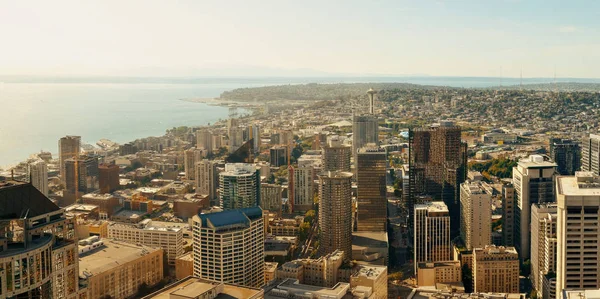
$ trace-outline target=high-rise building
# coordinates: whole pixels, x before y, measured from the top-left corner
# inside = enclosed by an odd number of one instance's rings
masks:
[[[196,147],[197,149],[201,149],[205,150],[206,153],[212,153],[214,147],[213,142],[213,135],[211,131],[205,129],[201,129],[197,131],[196,132],[196,140],[197,138]]]
[[[74,158],[78,158],[80,153],[81,140],[81,136],[66,136],[59,139],[59,163],[61,179],[64,183],[66,178],[65,161],[68,159]]]
[[[261,187],[260,201],[261,199],[260,205],[263,210],[267,210],[270,212],[276,213],[279,216],[281,216],[282,210],[282,193],[283,189],[281,185],[273,184],[261,184],[260,189]]]
[[[297,167],[291,166],[288,169],[289,174],[288,185],[288,197],[291,203],[292,211],[295,212],[304,212],[313,209],[315,184],[314,185],[315,169],[312,163],[299,159]]]
[[[260,202],[260,172],[255,165],[242,163],[229,163],[225,165],[225,170],[219,174],[219,188],[220,204],[221,208],[225,210],[245,208],[259,206]]]
[[[279,167],[282,166],[287,165],[287,157],[288,157],[287,153],[287,149],[286,147],[277,145],[277,146],[272,147],[270,150],[270,164],[275,167]]]
[[[505,184],[502,188],[502,217],[503,221],[502,230],[503,245],[507,247],[510,246],[514,247],[515,243],[514,236],[515,238],[515,205],[515,187],[511,184]]]
[[[428,202],[415,205],[414,218],[414,257],[415,273],[417,273],[417,264],[424,262],[432,262],[447,261],[451,260],[450,218],[448,209],[444,202],[436,201],[438,202]]]
[[[66,217],[64,210],[57,206],[37,189],[30,184],[12,181],[2,181],[0,185],[0,258],[1,271],[0,298],[76,298],[79,290],[79,274],[78,251],[75,229],[75,219]]]
[[[196,163],[196,180],[195,178],[196,186],[196,194],[208,195],[208,198],[212,206],[217,200],[218,173],[217,170],[217,162],[209,160],[203,160]]]
[[[251,127],[251,133],[252,133],[250,137],[251,138],[253,139],[253,144],[254,148],[252,149],[255,151],[253,152],[258,154],[260,152],[261,140],[261,130],[260,125],[256,124],[253,124]]]
[[[112,164],[102,164],[98,166],[99,176],[99,185],[100,193],[111,193],[117,190],[120,186],[119,179],[119,172],[120,170],[118,165]]]
[[[600,203],[600,176],[592,172],[578,172],[573,176],[559,176],[556,180],[557,214],[557,243],[556,298],[561,298],[562,289],[600,289],[600,257],[598,232],[600,232],[600,219],[599,215]]]
[[[363,147],[368,144],[371,143],[379,144],[379,122],[378,118],[374,115],[366,114],[368,115],[353,115],[352,126],[353,137],[352,144],[352,151],[354,157],[358,149]]]
[[[37,160],[28,164],[28,176],[31,181],[30,183],[42,193],[46,196],[48,196],[49,189],[48,188],[48,172],[46,163],[42,160]]]
[[[387,223],[386,173],[387,159],[385,150],[374,145],[362,148],[358,150],[356,167],[357,179],[357,198],[358,204],[357,227],[357,231],[386,231]]]
[[[214,213],[202,214],[193,217],[194,261],[194,276],[219,282],[230,283],[248,287],[262,287],[264,282],[264,226],[262,210],[258,207],[237,209]]]
[[[576,171],[579,171],[581,167],[582,152],[579,143],[568,139],[563,139],[553,138],[549,140],[550,150],[550,156],[553,161],[557,164],[557,172],[561,175],[574,175]]]
[[[592,134],[582,140],[581,149],[582,154],[581,157],[581,170],[585,171],[589,171],[594,173],[600,176],[600,135]]]
[[[352,173],[339,171],[333,172],[323,172],[318,175],[319,179],[319,193],[320,199],[319,212],[320,242],[319,249],[321,256],[338,250],[344,251],[346,260],[351,259],[352,245]]]
[[[459,235],[460,213],[460,184],[466,180],[466,143],[461,141],[461,128],[450,122],[445,121],[430,127],[413,129],[409,130],[409,197],[407,203],[409,214],[410,224],[413,224],[413,206],[424,196],[429,196],[437,200],[441,200],[445,203],[449,210],[451,221],[451,237],[455,237]]]
[[[196,163],[202,160],[202,150],[195,148],[190,148],[192,149],[185,150],[184,153],[184,164],[185,178],[188,180],[195,180],[196,176],[196,166],[195,168]]]
[[[460,198],[461,202],[460,225],[460,234],[467,250],[473,250],[473,248],[482,248],[487,245],[491,245],[491,195],[485,192],[480,181],[467,181],[462,183],[460,188],[461,192]]]
[[[477,248],[473,250],[473,276],[474,292],[479,293],[489,292],[498,293],[519,293],[519,259],[517,251],[512,247],[498,247],[490,245],[483,248]]]
[[[531,208],[531,248],[530,252],[531,272],[531,278],[532,284],[538,295],[538,298],[542,298],[544,293],[548,293],[548,291],[544,292],[544,279],[547,274],[556,274],[556,269],[557,241],[556,237],[557,221],[557,207],[555,203],[550,204],[533,204]]]
[[[63,193],[63,198],[62,207],[71,204],[82,195],[99,189],[99,171],[98,156],[88,156],[84,155],[77,158],[73,158],[65,160],[65,179],[66,189]]]
[[[323,159],[322,166],[323,164],[323,171],[340,171],[349,172],[351,171],[351,167],[350,163],[352,154],[351,153],[352,148],[346,145],[344,145],[342,140],[337,136],[332,136],[327,139],[327,144],[323,147],[322,151]]]
[[[515,200],[516,204],[515,211],[515,245],[520,257],[523,261],[530,258],[530,227],[531,205],[535,203],[540,204],[554,202],[554,192],[553,187],[556,168],[556,163],[549,161],[545,161],[543,156],[537,155],[533,155],[526,159],[522,159],[513,170],[513,184],[515,188]]]

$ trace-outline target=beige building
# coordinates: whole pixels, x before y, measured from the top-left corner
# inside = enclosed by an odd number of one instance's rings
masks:
[[[260,187],[261,191],[260,198],[260,206],[263,210],[267,210],[271,212],[275,213],[279,216],[281,216],[282,210],[282,194],[283,190],[281,185],[273,184],[261,184]]]
[[[350,164],[352,147],[343,144],[343,141],[337,136],[332,136],[327,138],[327,144],[323,147],[322,152],[323,161],[322,163],[323,171],[336,171],[351,172],[351,166]]]
[[[196,194],[207,195],[212,206],[217,199],[217,187],[218,183],[217,164],[215,161],[207,160],[206,159],[196,163],[195,179],[196,187]]]
[[[453,261],[445,261],[437,262],[419,263],[418,268],[418,273],[417,275],[418,279],[417,283],[419,287],[428,286],[434,286],[439,283],[447,283],[462,282],[462,273],[461,262],[457,260]]]
[[[345,259],[350,259],[352,251],[352,173],[348,172],[335,172],[329,171],[319,174],[320,213],[319,214],[320,240],[319,252],[323,255],[339,250],[343,251],[346,255]]]
[[[276,284],[265,289],[265,299],[294,298],[299,298],[316,299],[320,298],[335,299],[341,299],[347,296],[352,296],[349,298],[354,298],[350,292],[350,284],[345,282],[340,282],[331,287],[316,286],[302,283],[295,279],[288,278],[276,283]],[[365,298],[364,296],[357,298]]]
[[[219,298],[238,299],[260,299],[265,297],[262,289],[245,287],[237,285],[223,283],[192,277],[188,277],[169,285],[162,289],[143,298],[144,299],[215,299]]]
[[[175,264],[176,280],[180,280],[193,275],[193,252],[189,252],[177,258]]]
[[[175,266],[175,259],[183,254],[183,229],[176,225],[172,226],[164,225],[169,223],[154,224],[151,219],[146,219],[136,224],[112,223],[108,225],[108,238],[144,245],[151,247],[158,247],[163,249],[166,253],[169,266]]]
[[[264,250],[264,228],[263,211],[258,207],[251,208],[239,209],[207,214],[201,214],[193,217],[194,267],[194,276],[220,282],[236,284],[249,287],[263,287],[265,277]]]
[[[562,289],[600,289],[600,256],[599,243],[600,219],[599,215],[600,199],[600,177],[591,172],[576,172],[575,176],[558,176],[556,183],[557,207],[557,257],[556,298],[562,298]]]
[[[461,237],[468,251],[474,248],[482,248],[486,245],[491,245],[491,195],[485,192],[480,181],[476,182],[468,181],[461,184],[460,189],[461,212],[460,215],[460,229]]]
[[[284,263],[281,268],[277,270],[277,278],[282,279],[289,278],[298,280],[301,283],[316,286],[332,287],[339,281],[338,276],[340,268],[343,262],[344,254],[343,252],[338,250],[330,254],[321,257],[317,259],[300,259]]]
[[[66,172],[65,163],[67,159],[75,158],[79,158],[80,153],[81,149],[80,145],[81,143],[81,136],[66,136],[59,139],[59,158],[60,176],[62,181],[65,182],[66,180]]]
[[[274,219],[269,222],[267,232],[275,236],[285,236],[294,237],[298,236],[300,226],[303,222],[304,216],[296,216],[296,219]]]
[[[544,281],[545,275],[552,273],[556,273],[556,267],[557,241],[556,237],[557,221],[557,205],[554,203],[550,204],[533,204],[531,208],[531,236],[532,240],[530,254],[531,252],[531,280],[534,288],[537,292],[538,298],[542,298],[544,293]]]
[[[88,298],[101,298],[106,295],[116,299],[133,297],[138,291],[139,285],[153,286],[163,279],[163,249],[106,239],[98,241],[99,246],[89,249],[90,245],[79,246],[80,255],[79,266],[79,277],[85,277],[83,283],[86,287],[81,289],[80,294],[85,293]]]
[[[359,266],[358,270],[350,277],[350,287],[357,295],[359,292],[369,296],[362,298],[377,299],[388,299],[388,293],[387,266]]]
[[[415,221],[414,226],[414,253],[415,273],[418,273],[417,268],[418,263],[425,262],[434,262],[451,260],[450,223],[450,218],[448,209],[444,202],[438,201],[415,205],[414,217]]]
[[[277,278],[277,271],[278,263],[276,262],[265,262],[265,276],[264,285],[266,285]]]
[[[473,250],[473,272],[474,292],[480,293],[484,292],[505,293],[519,293],[519,257],[517,252],[514,247],[498,247],[491,245],[483,248],[477,248]]]
[[[506,246],[514,246],[515,242],[514,238],[515,236],[515,187],[511,184],[505,184],[502,188],[502,215],[503,223],[502,227],[503,243]]]
[[[288,196],[292,205],[292,212],[304,212],[313,208],[314,196],[314,190],[315,170],[312,164],[308,162],[299,161],[297,167],[291,166],[288,169],[289,173],[288,188]]]
[[[212,153],[214,147],[213,144],[213,136],[211,131],[205,129],[201,129],[197,131],[196,132],[196,136],[197,140],[196,144],[196,148],[205,150],[208,153]]]
[[[202,160],[202,149],[192,148],[191,149],[185,150],[184,153],[184,164],[185,178],[188,180],[195,180],[196,176],[195,171],[196,173],[196,166],[195,168],[196,163]]]
[[[387,229],[387,209],[386,186],[386,176],[387,158],[385,150],[374,145],[358,149],[356,165],[357,183],[357,200],[358,204],[357,223],[357,231],[370,231],[385,232]]]

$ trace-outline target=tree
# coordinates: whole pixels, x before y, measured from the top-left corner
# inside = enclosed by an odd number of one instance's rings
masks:
[[[300,225],[299,232],[299,237],[301,242],[304,242],[308,236],[311,227],[310,223],[306,222],[304,222]]]
[[[270,184],[276,183],[275,182],[275,175],[273,174],[272,173],[269,177],[268,181],[266,181]]]

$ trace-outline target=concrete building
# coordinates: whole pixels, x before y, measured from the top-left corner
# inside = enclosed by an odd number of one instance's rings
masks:
[[[193,252],[189,252],[177,258],[175,263],[175,267],[176,279],[179,280],[183,279],[190,276],[193,276]]]
[[[78,158],[80,154],[81,144],[81,136],[66,136],[59,139],[58,145],[59,149],[59,158],[60,176],[62,181],[65,182],[66,174],[65,166],[65,162],[67,159]]]
[[[522,159],[513,170],[513,184],[515,188],[515,225],[514,229],[515,235],[515,247],[519,253],[520,258],[524,261],[530,258],[530,227],[531,205],[535,203],[540,204],[554,202],[554,177],[556,170],[556,163],[549,161],[545,161],[543,156],[533,155],[526,159]]]
[[[474,248],[482,248],[487,245],[491,245],[491,195],[485,191],[480,182],[467,181],[461,184],[460,191],[461,208],[460,221],[460,234],[467,250],[471,250]]]
[[[581,159],[581,171],[587,171],[592,172],[597,175],[600,175],[600,135],[592,134],[582,140],[581,149],[582,154]]]
[[[264,298],[268,299],[285,298],[296,298],[317,299],[321,298],[334,299],[341,299],[348,295],[350,288],[350,284],[345,282],[340,282],[332,287],[315,286],[306,284],[301,284],[298,280],[289,278],[276,282],[275,285],[266,289]]]
[[[196,148],[198,149],[202,149],[207,153],[212,153],[215,147],[213,143],[213,135],[211,131],[205,129],[201,129],[197,131],[196,132]]]
[[[235,284],[248,287],[261,287],[264,283],[264,230],[263,213],[259,206],[250,208],[229,210],[221,212],[206,214],[201,214],[193,217],[194,259],[194,276],[220,282]]]
[[[81,200],[83,204],[87,204],[94,205],[98,206],[98,216],[99,220],[104,220],[108,219],[114,215],[121,206],[119,199],[111,194],[89,193],[82,196]]]
[[[202,150],[195,148],[190,148],[192,149],[185,150],[184,153],[184,164],[185,178],[188,180],[195,180],[196,178],[196,166],[195,168],[196,163],[201,161],[202,159]]]
[[[384,299],[388,299],[388,293],[387,266],[359,266],[357,270],[350,278],[350,287],[357,293],[361,290],[366,294],[371,294],[367,296],[361,298]],[[365,292],[365,287],[370,289]]]
[[[287,159],[288,158],[287,151],[287,147],[277,145],[269,149],[270,157],[270,161],[269,159],[270,164],[274,167],[278,167],[283,166],[288,164]]]
[[[576,171],[579,171],[581,167],[582,153],[580,145],[576,142],[572,140],[567,139],[551,138],[549,142],[550,148],[550,156],[553,161],[557,164],[557,172],[561,175],[574,175]]]
[[[556,298],[561,298],[562,289],[600,289],[600,252],[598,248],[599,244],[600,218],[599,214],[600,200],[600,177],[592,172],[578,172],[573,176],[557,177],[556,185],[557,207],[557,241]]]
[[[356,171],[357,177],[357,200],[358,204],[357,223],[357,231],[386,231],[387,227],[387,209],[386,186],[386,176],[387,158],[385,150],[374,145],[362,148],[358,150],[357,155]]]
[[[352,143],[352,151],[353,155],[356,155],[357,150],[361,148],[370,143],[379,144],[379,122],[378,117],[374,115],[364,114],[366,115],[353,115],[352,124],[352,134],[353,138]]]
[[[260,206],[263,210],[267,210],[275,213],[280,217],[282,213],[282,197],[283,189],[281,185],[271,184],[261,184],[260,189],[261,187],[261,199]]]
[[[115,191],[120,187],[119,180],[119,174],[120,170],[118,165],[112,164],[101,164],[98,166],[99,176],[99,185],[100,193],[111,193]]]
[[[477,248],[473,250],[473,274],[474,292],[479,293],[485,292],[504,293],[519,293],[519,259],[517,251],[512,247],[498,247],[491,245],[483,248]]]
[[[329,254],[322,256],[317,259],[299,259],[284,263],[281,268],[277,270],[277,277],[280,279],[284,279],[289,278],[298,280],[301,283],[315,286],[332,287],[339,281],[339,270],[343,263],[345,253],[339,250],[337,250]]]
[[[305,212],[313,208],[315,184],[316,171],[311,163],[299,161],[297,167],[291,166],[288,169],[289,173],[288,178],[288,197],[291,203],[292,211],[295,212]]]
[[[332,136],[327,139],[327,143],[322,149],[322,171],[338,171],[351,172],[351,152],[352,148],[344,144],[337,134],[336,136]]]
[[[260,202],[260,172],[254,165],[242,163],[229,163],[225,165],[225,171],[219,174],[219,185],[220,207],[225,210],[230,209],[238,209],[259,206]]]
[[[196,164],[196,176],[195,180],[196,184],[196,194],[207,195],[211,205],[215,205],[216,202],[218,202],[217,197],[218,175],[217,167],[218,163],[214,161],[206,160],[202,160]]]
[[[531,264],[531,279],[533,287],[536,291],[539,298],[543,298],[545,293],[544,288],[544,279],[547,274],[556,274],[557,237],[556,235],[557,225],[557,205],[554,203],[550,204],[533,204],[531,208],[531,256],[530,260]]]
[[[467,145],[461,141],[461,127],[455,125],[451,122],[445,121],[430,127],[413,129],[409,130],[409,194],[407,205],[409,212],[409,224],[412,225],[414,221],[413,209],[415,204],[418,204],[420,196],[429,196],[444,202],[449,210],[451,229],[450,235],[453,238],[459,235],[460,217],[460,184],[464,182],[466,178]]]
[[[265,274],[264,285],[266,285],[277,279],[277,271],[278,263],[276,262],[265,262]]]
[[[462,271],[461,262],[457,260],[451,261],[429,262],[418,263],[417,267],[417,278],[418,276],[417,284],[419,287],[430,286],[435,286],[439,283],[454,283],[462,281]]]
[[[515,245],[515,205],[516,207],[515,198],[515,187],[511,184],[504,184],[502,187],[502,217],[503,221],[502,230],[502,237],[503,245],[509,247]]]
[[[262,289],[245,287],[237,285],[224,283],[193,277],[188,277],[169,285],[164,288],[143,298],[144,299],[186,299],[190,298],[197,299],[259,299],[264,298],[264,293]]]
[[[322,255],[340,250],[346,253],[346,259],[350,259],[352,250],[352,173],[339,171],[333,172],[323,172],[319,174],[319,190],[320,202],[319,225],[321,233],[319,250]]]
[[[162,248],[166,253],[169,266],[175,266],[176,258],[183,254],[183,229],[176,225],[170,226],[166,222],[160,223],[155,223],[150,219],[146,219],[136,224],[116,223],[110,223],[108,226],[108,237],[112,239],[125,241],[136,244],[140,244],[151,247]]]
[[[48,171],[46,163],[42,160],[37,160],[33,162],[28,164],[28,176],[31,181],[30,183],[42,193],[46,196],[48,196],[49,189],[48,186]]]
[[[429,202],[416,205],[414,213],[414,253],[415,273],[418,273],[417,269],[417,265],[422,262],[435,262],[451,260],[450,223],[450,218],[447,206],[442,202]]]
[[[0,298],[76,298],[79,290],[78,277],[79,268],[77,243],[75,228],[75,219],[66,217],[65,211],[57,206],[37,189],[28,183],[12,181],[0,181],[0,270],[1,275],[0,292]]]
[[[98,156],[88,156],[84,155],[77,158],[73,158],[65,160],[65,181],[66,189],[63,193],[63,202],[60,203],[64,206],[72,204],[84,194],[95,191],[99,189],[99,181]]]
[[[144,284],[150,287],[155,285],[163,279],[163,249],[106,239],[87,245],[79,245],[80,258],[79,263],[79,277],[82,277],[81,284],[85,287],[79,292],[85,294],[89,298],[102,298],[106,296],[117,299],[131,298],[137,294],[140,286]]]

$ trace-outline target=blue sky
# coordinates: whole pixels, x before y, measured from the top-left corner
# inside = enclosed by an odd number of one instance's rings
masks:
[[[522,69],[524,77],[559,77],[600,78],[600,1],[493,1],[489,0],[465,1],[290,1],[281,0],[241,1],[0,1],[0,75],[131,75],[140,76],[290,74],[402,75],[421,74],[444,76],[491,76],[518,77]]]

